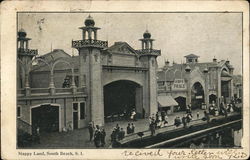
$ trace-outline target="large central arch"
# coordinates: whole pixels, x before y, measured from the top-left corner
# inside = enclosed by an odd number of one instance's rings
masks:
[[[206,102],[205,101],[204,94],[204,89],[201,83],[199,82],[195,82],[192,87],[191,90],[191,103],[192,109],[200,108],[202,107],[202,103]]]
[[[129,116],[130,111],[134,109],[136,110],[137,116],[138,117],[143,117],[145,111],[144,110],[142,106],[143,106],[142,94],[142,86],[137,83],[133,81],[125,80],[118,80],[107,84],[103,87],[104,93],[104,116],[107,117],[124,114],[124,118]]]

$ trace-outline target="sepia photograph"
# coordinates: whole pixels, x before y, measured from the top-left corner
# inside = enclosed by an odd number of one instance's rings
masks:
[[[1,24],[1,146],[3,159],[194,159],[198,160],[211,159],[247,159],[249,155],[249,9],[247,4],[242,1],[196,2],[137,1],[133,2],[127,1],[116,2],[112,1],[89,1],[63,1],[63,3],[42,1],[35,3],[31,1],[12,2],[4,3],[1,7],[3,24]]]
[[[17,41],[17,148],[198,148],[241,147],[242,127],[242,13],[233,12],[225,13],[214,12],[206,13],[199,12],[181,13],[145,13],[141,12],[129,13],[116,12],[110,13],[25,13],[19,12],[17,17],[18,24]]]

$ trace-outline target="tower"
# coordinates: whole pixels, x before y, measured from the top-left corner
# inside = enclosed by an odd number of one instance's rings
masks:
[[[148,100],[147,105],[148,106],[146,112],[147,113],[150,115],[157,112],[158,107],[157,98],[157,88],[156,71],[158,66],[157,63],[157,59],[156,61],[157,56],[161,55],[161,52],[162,51],[153,49],[153,43],[154,39],[151,39],[151,34],[150,34],[147,29],[143,35],[143,39],[139,39],[142,43],[142,49],[138,51],[140,55],[140,59],[148,69],[147,79],[148,79],[146,87],[148,87],[148,88],[144,90],[148,90],[150,92],[146,93],[145,98]]]
[[[18,60],[21,64],[19,65],[22,65],[22,70],[18,70],[17,72],[18,74],[17,79],[18,77],[18,88],[24,88],[24,86],[27,90],[29,87],[29,72],[30,68],[28,68],[32,65],[30,63],[32,59],[32,58],[38,54],[38,51],[33,49],[29,49],[29,40],[31,40],[31,39],[26,37],[27,34],[24,29],[20,29],[18,32],[17,45],[17,54]],[[19,67],[16,68],[20,69]]]
[[[97,30],[101,29],[95,26],[95,22],[93,18],[89,15],[84,21],[85,26],[78,28],[82,30],[82,40],[72,41],[72,47],[77,49],[79,52],[79,87],[86,87],[88,96],[87,101],[87,105],[91,110],[87,111],[90,115],[89,120],[94,122],[95,124],[102,125],[104,124],[104,113],[103,94],[103,90],[101,78],[102,73],[101,58],[101,50],[108,47],[108,41],[103,41],[97,40]]]

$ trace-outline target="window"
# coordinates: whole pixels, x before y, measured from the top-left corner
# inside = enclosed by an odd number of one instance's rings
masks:
[[[78,109],[78,103],[73,103],[73,111],[76,111],[77,113]]]
[[[17,117],[20,118],[21,116],[21,107],[19,105],[17,108]]]
[[[192,59],[188,59],[188,62],[192,62]]]
[[[85,104],[86,103],[82,102],[80,104],[80,119],[85,119]]]

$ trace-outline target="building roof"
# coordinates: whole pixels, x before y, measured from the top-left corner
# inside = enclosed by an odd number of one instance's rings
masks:
[[[190,54],[183,57],[190,58],[196,58],[200,57],[194,54]]]
[[[79,65],[78,56],[74,57],[72,57],[67,53],[64,51],[60,49],[54,49],[53,51],[38,57],[44,60],[48,63],[50,64],[51,63],[54,61],[55,61],[60,58],[62,58],[67,61],[70,62],[74,62],[72,63],[74,68],[78,68]],[[50,71],[50,69],[44,62],[40,61],[39,60],[37,64],[33,66],[32,71]],[[65,63],[59,63],[55,66],[54,70],[66,70],[71,69],[69,65],[65,65]]]
[[[127,42],[115,42],[113,45],[108,48],[109,53],[110,52],[117,53],[122,53],[127,54],[125,53],[130,54],[137,54],[136,50],[131,47]]]

